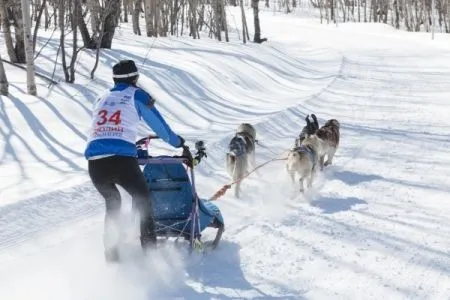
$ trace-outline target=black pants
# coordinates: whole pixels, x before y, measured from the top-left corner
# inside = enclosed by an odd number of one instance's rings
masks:
[[[132,206],[140,212],[140,233],[141,245],[144,247],[154,245],[156,241],[155,225],[154,221],[152,205],[150,199],[150,195],[145,178],[139,166],[136,158],[123,156],[111,156],[109,157],[88,161],[88,168],[90,177],[95,187],[105,200],[106,208],[106,218],[119,213],[121,206],[121,197],[116,185],[120,185],[132,196]]]

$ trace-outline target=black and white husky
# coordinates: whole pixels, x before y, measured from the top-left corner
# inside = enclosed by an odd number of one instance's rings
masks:
[[[229,142],[228,152],[226,156],[227,170],[229,174],[232,178],[233,182],[243,178],[248,172],[248,168],[250,164],[254,167],[256,166],[255,159],[256,129],[251,124],[247,123],[243,123],[238,126],[235,136]],[[235,196],[239,198],[240,188],[240,181],[235,184]]]
[[[306,124],[303,128],[301,132],[295,142],[295,144],[298,148],[306,137],[306,136],[315,134],[319,128],[319,124],[317,118],[314,113],[313,115],[312,113],[311,117],[314,121],[312,123],[309,119],[309,115],[305,118]]]

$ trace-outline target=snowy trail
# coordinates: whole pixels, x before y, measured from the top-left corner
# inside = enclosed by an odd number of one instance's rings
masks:
[[[341,121],[342,141],[333,165],[324,172],[305,197],[290,199],[291,187],[282,162],[276,162],[244,182],[242,200],[234,199],[230,192],[217,202],[225,217],[227,227],[222,243],[215,253],[189,260],[183,250],[166,247],[147,261],[130,262],[121,266],[107,266],[103,263],[101,237],[102,232],[103,204],[90,185],[76,175],[75,168],[84,168],[82,160],[72,150],[60,146],[75,162],[71,169],[75,177],[72,186],[46,194],[48,188],[39,190],[42,195],[13,203],[0,203],[0,298],[18,299],[172,299],[178,297],[184,299],[362,299],[446,299],[450,299],[450,206],[448,202],[450,191],[449,122],[450,58],[448,49],[433,48],[409,38],[395,44],[390,30],[380,29],[387,36],[358,33],[343,25],[338,29],[317,25],[310,21],[273,16],[266,34],[277,34],[279,40],[262,45],[217,44],[206,40],[199,41],[164,39],[158,40],[151,52],[141,47],[151,45],[151,40],[131,40],[114,52],[106,53],[100,71],[108,75],[108,63],[125,54],[125,49],[133,46],[135,58],[143,70],[142,85],[154,88],[163,112],[174,125],[192,140],[203,139],[208,142],[208,160],[197,169],[199,194],[206,198],[229,180],[224,170],[224,155],[228,141],[237,122],[248,120],[256,124],[259,139],[264,147],[258,149],[258,162],[262,162],[290,147],[304,124],[304,115],[314,112],[322,125],[329,117]],[[88,112],[86,108],[106,81],[87,88],[66,109],[60,97],[64,88],[55,89],[51,94],[55,98],[51,103],[63,113],[77,107],[77,114],[70,114],[67,122],[53,120],[55,125],[83,124]],[[287,23],[302,27],[302,38],[294,37],[283,30]],[[47,158],[56,156],[37,140],[38,153]],[[5,153],[7,170],[18,170],[13,157]],[[83,129],[78,126],[78,137],[61,144],[79,146]],[[0,112],[15,120],[10,106],[6,105]],[[28,129],[19,124],[16,130],[27,140]],[[43,167],[37,161],[22,161],[23,168],[30,166]],[[4,140],[12,149],[22,149],[10,141]],[[58,138],[68,133],[64,131],[52,133]],[[10,195],[15,191],[5,184],[8,190],[2,195]],[[62,177],[64,169],[54,171]]]

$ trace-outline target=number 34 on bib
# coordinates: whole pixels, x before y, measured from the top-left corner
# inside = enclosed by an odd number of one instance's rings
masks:
[[[106,110],[100,110],[98,113],[98,117],[99,119],[96,124],[102,126],[100,125],[104,125],[107,123],[109,123],[117,126],[121,124],[121,110],[118,110],[112,113]]]

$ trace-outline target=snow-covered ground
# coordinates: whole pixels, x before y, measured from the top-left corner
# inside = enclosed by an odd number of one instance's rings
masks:
[[[320,25],[318,20],[266,12],[261,15],[262,34],[270,40],[263,44],[220,43],[209,39],[171,38],[153,39],[131,35],[128,27],[123,25],[117,33],[112,50],[103,50],[94,82],[88,77],[95,55],[84,50],[78,59],[76,85],[61,83],[48,89],[45,81],[37,79],[39,98],[26,95],[25,72],[5,64],[11,95],[0,99],[0,299],[315,299],[450,299],[450,133],[450,37],[440,34],[431,42],[429,34],[400,32],[382,24],[354,24]],[[203,257],[189,257],[184,251],[165,246],[146,261],[138,260],[119,265],[108,265],[104,263],[102,239],[104,204],[89,182],[83,152],[92,101],[111,85],[111,65],[123,58],[134,59],[141,71],[140,84],[158,98],[158,107],[176,132],[187,138],[190,144],[201,138],[207,142],[208,159],[196,170],[199,194],[207,198],[228,181],[224,161],[227,144],[237,125],[245,121],[256,125],[261,146],[257,150],[257,161],[261,163],[290,148],[302,127],[306,114],[315,113],[321,124],[333,117],[341,122],[341,144],[332,166],[328,167],[304,198],[290,199],[291,186],[282,162],[274,162],[244,181],[242,199],[235,199],[230,192],[216,202],[225,217],[226,229],[219,249]],[[37,60],[38,71],[51,76],[59,40],[53,38]],[[169,146],[155,142],[155,151],[175,153]],[[51,33],[41,32],[38,42],[43,45]],[[142,125],[142,136],[149,131]],[[2,39],[2,55],[6,56]]]

